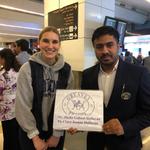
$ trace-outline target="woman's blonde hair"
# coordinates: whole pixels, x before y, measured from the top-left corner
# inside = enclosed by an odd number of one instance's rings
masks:
[[[59,38],[59,43],[61,40],[60,35],[56,27],[52,26],[48,26],[46,27],[40,32],[39,36],[39,40],[41,40],[43,34],[47,32],[53,32],[57,34]]]

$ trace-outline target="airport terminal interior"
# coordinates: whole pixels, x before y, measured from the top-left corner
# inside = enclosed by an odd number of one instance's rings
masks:
[[[12,0],[0,0],[0,50],[6,47],[11,48],[14,42],[19,39],[26,39],[30,44],[30,49],[35,53],[38,49],[38,36],[42,28],[46,26],[56,26],[56,27],[61,35],[62,41],[61,48],[61,52],[64,56],[65,60],[70,64],[73,70],[75,81],[75,89],[80,89],[80,84],[82,71],[87,68],[95,64],[97,60],[95,56],[91,41],[92,32],[98,27],[104,25],[112,26],[119,31],[120,35],[119,41],[120,47],[119,54],[125,58],[125,54],[128,50],[136,59],[139,55],[144,58],[148,56],[148,52],[150,51],[150,0]],[[80,132],[74,135],[66,134],[65,141],[64,150],[86,150],[86,138],[87,132]],[[142,141],[143,145],[142,150],[150,150],[150,127],[149,127],[141,131]],[[0,150],[3,150],[3,139],[2,128],[0,124]]]

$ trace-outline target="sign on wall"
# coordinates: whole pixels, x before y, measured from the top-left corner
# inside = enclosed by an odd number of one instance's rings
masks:
[[[74,3],[74,4],[69,5],[59,9],[52,11],[48,13],[48,25],[51,26],[55,26],[58,30],[61,36],[61,40],[63,41],[64,40],[69,40],[78,39],[78,3]]]

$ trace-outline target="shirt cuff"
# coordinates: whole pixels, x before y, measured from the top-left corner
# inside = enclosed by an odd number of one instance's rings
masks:
[[[39,135],[39,131],[37,130],[30,132],[27,133],[28,138],[31,139],[35,136],[38,135]]]

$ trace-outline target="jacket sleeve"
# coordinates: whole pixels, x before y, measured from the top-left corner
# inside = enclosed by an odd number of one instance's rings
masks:
[[[17,86],[16,101],[16,105],[15,110],[16,114],[16,118],[19,124],[24,131],[27,132],[27,136],[31,139],[35,136],[39,134],[39,132],[37,128],[36,127],[36,122],[34,117],[31,111],[32,107],[33,95],[32,82],[31,75],[31,71],[29,63],[25,63],[21,68],[19,72],[19,74],[17,82]]]
[[[85,72],[82,73],[81,85],[81,89],[86,89],[87,87],[86,88],[86,83],[85,80],[86,82],[85,76]]]
[[[136,99],[136,112],[135,116],[134,116],[130,119],[123,122],[122,123],[124,130],[124,136],[126,137],[133,136],[137,134],[143,129],[149,126],[150,126],[150,75],[147,70],[144,70],[142,74],[139,82],[140,82]]]

